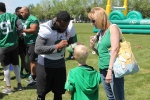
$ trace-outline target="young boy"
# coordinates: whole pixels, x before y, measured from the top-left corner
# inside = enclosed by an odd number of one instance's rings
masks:
[[[101,82],[100,73],[96,71],[93,67],[87,65],[86,62],[86,61],[88,57],[88,48],[86,46],[82,45],[77,45],[74,50],[74,57],[77,62],[78,62],[78,66],[70,70],[65,86],[65,88],[71,95],[71,100],[98,100],[98,93],[99,83]]]

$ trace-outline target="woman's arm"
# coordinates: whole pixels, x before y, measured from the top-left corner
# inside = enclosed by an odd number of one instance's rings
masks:
[[[106,83],[110,83],[112,78],[112,73],[113,65],[118,53],[120,44],[120,38],[121,36],[120,31],[117,25],[113,25],[113,26],[109,28],[111,28],[110,31],[111,36],[110,34],[111,48],[111,52],[109,65],[108,70],[106,77]]]

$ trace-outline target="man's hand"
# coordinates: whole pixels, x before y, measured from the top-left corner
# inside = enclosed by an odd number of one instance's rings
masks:
[[[68,43],[67,40],[62,40],[57,44],[56,45],[57,49],[61,49],[67,47]]]
[[[21,37],[26,36],[26,32],[25,34],[24,32],[20,34],[19,37]]]

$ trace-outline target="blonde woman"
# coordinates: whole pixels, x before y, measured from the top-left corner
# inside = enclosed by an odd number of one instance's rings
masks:
[[[113,73],[113,64],[116,58],[119,48],[119,44],[121,40],[121,34],[120,30],[117,25],[111,23],[109,20],[105,10],[103,8],[99,7],[93,7],[89,13],[88,12],[88,17],[89,17],[92,23],[92,25],[101,30],[96,36],[91,36],[90,39],[90,46],[96,53],[97,51],[98,57],[98,65],[100,72],[104,89],[105,89],[106,94],[108,98],[108,100],[124,100],[124,78],[115,78],[114,74]],[[111,46],[111,55],[108,50]],[[97,41],[97,48],[95,48],[95,44]]]

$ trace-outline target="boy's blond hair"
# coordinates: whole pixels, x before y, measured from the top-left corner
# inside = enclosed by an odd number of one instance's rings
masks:
[[[89,50],[88,49],[86,46],[82,45],[77,45],[74,50],[74,55],[76,59],[78,62],[78,63],[82,63],[86,62],[88,55]]]

